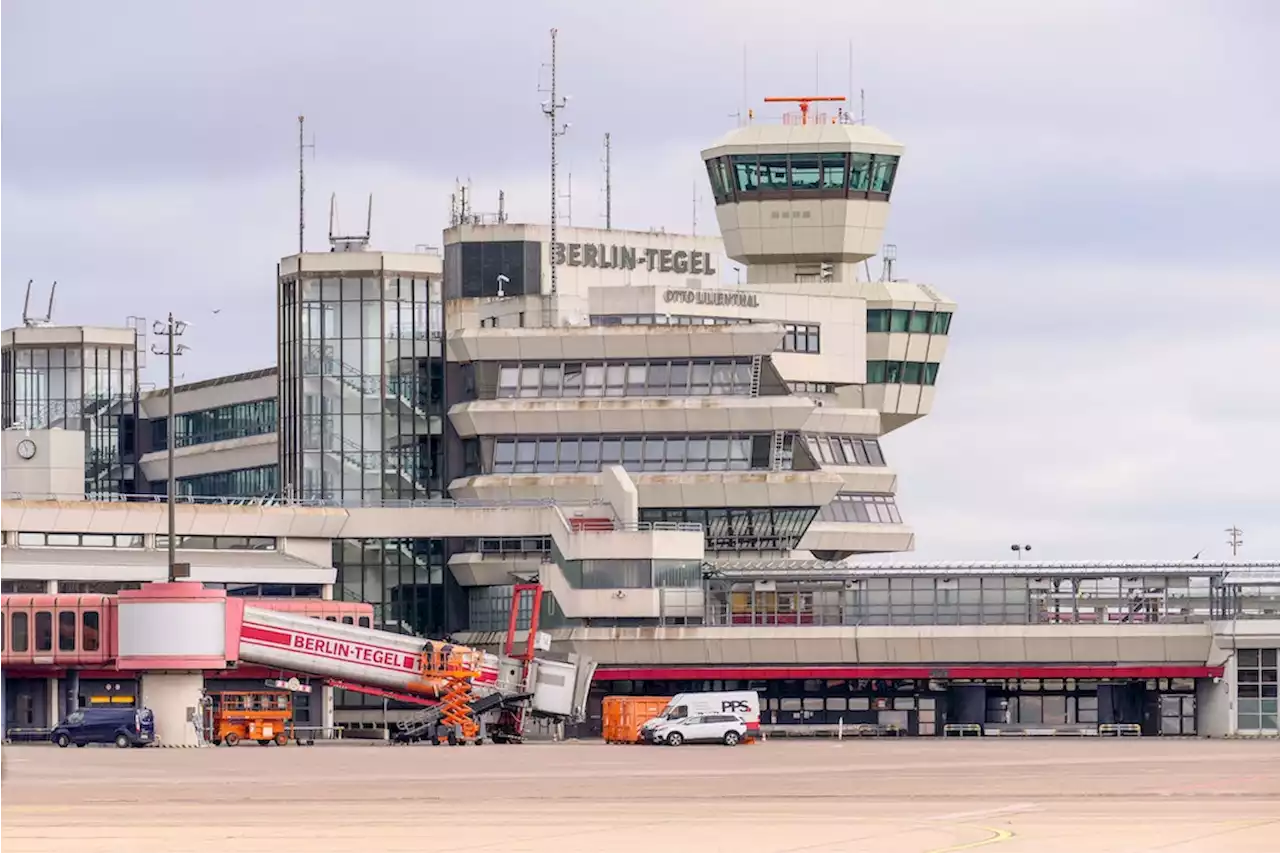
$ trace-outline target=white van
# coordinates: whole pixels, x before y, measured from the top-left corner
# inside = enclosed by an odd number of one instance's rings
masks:
[[[745,720],[748,738],[758,737],[760,733],[760,700],[756,691],[726,691],[724,692],[682,693],[673,697],[659,716],[646,722],[639,731],[643,741],[651,743],[654,728],[662,723],[695,715],[714,714],[734,714]]]

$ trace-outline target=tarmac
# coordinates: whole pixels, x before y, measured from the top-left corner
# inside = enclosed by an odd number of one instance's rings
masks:
[[[1280,849],[1280,741],[1116,739],[981,739],[771,741],[745,746],[612,746],[588,742],[473,747],[390,746],[361,743],[181,750],[6,746],[0,834],[5,853],[116,853],[391,851],[422,853],[528,852],[809,853],[872,851],[879,853],[1048,853],[1160,851],[1164,853],[1278,853]]]

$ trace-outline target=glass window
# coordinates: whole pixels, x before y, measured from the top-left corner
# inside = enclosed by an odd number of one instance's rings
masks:
[[[10,617],[10,649],[15,652],[27,652],[29,647],[28,630],[28,614],[24,612],[13,612]]]
[[[644,471],[662,471],[665,454],[665,440],[661,438],[649,438],[645,440],[643,466]]]
[[[865,439],[862,443],[867,452],[868,456],[869,464],[877,466],[884,466],[885,462],[877,439]]]
[[[902,379],[903,384],[921,385],[923,363],[915,362],[905,362],[903,366]]]
[[[884,309],[869,309],[867,312],[867,332],[889,332],[889,311]]]
[[[949,333],[950,320],[952,316],[950,312],[934,312],[932,315],[930,334],[945,335]]]
[[[647,386],[646,391],[649,396],[666,396],[668,392],[668,384],[671,368],[665,363],[649,365],[647,375]]]
[[[606,396],[623,396],[625,386],[626,366],[621,364],[611,364],[606,366],[605,371],[605,392]]]
[[[581,444],[578,439],[561,439],[559,446],[559,464],[557,470],[571,472],[578,470],[578,461]]]
[[[846,180],[845,172],[846,166],[846,155],[842,153],[828,154],[822,154],[822,190],[827,191],[835,190],[843,193]]]
[[[602,439],[601,446],[600,460],[602,465],[619,464],[622,460],[622,444],[621,439],[613,437],[606,437]]]
[[[718,203],[725,197],[725,188],[722,181],[714,160],[709,160],[705,163],[715,199]]]
[[[932,312],[922,311],[912,311],[908,326],[908,331],[912,333],[928,333],[930,329],[933,317]]]
[[[533,473],[537,447],[535,443],[531,441],[520,441],[516,443],[516,460],[514,469],[515,473]]]
[[[600,451],[600,440],[593,437],[587,437],[582,439],[578,447],[579,451],[580,470],[587,471],[596,471],[600,469],[601,456]]]
[[[871,181],[870,192],[888,194],[892,189],[898,160],[898,156],[884,155],[875,155],[874,166]]]
[[[736,179],[737,191],[757,191],[760,187],[759,173],[756,155],[734,155],[731,159]]]
[[[577,397],[582,396],[583,374],[583,364],[576,363],[566,363],[563,368],[563,397]]]
[[[99,647],[99,637],[100,615],[98,611],[85,611],[82,615],[82,643],[84,651],[97,651]]]
[[[686,457],[691,464],[691,467],[697,467],[707,459],[708,449],[708,439],[701,437],[689,437],[686,451]]]
[[[604,365],[600,364],[590,364],[586,366],[584,373],[585,381],[585,396],[602,396],[605,382],[605,372]]]
[[[802,190],[818,190],[820,183],[820,161],[817,155],[792,154],[790,158],[791,180],[791,189]]]
[[[902,381],[902,362],[885,362],[885,381],[890,384],[899,383]]]
[[[494,471],[500,473],[505,473],[510,471],[516,457],[515,442],[510,440],[499,440],[495,443],[494,454]]]
[[[52,611],[37,611],[35,615],[35,652],[52,651],[53,638],[52,625]]]
[[[924,366],[924,384],[931,386],[936,383],[937,376],[940,364],[936,363],[926,363]]]
[[[670,371],[670,390],[673,395],[684,394],[688,389],[690,373],[690,364],[685,362],[679,362],[671,364]]]
[[[559,364],[544,366],[542,374],[542,383],[541,396],[554,398],[560,396],[560,388],[562,376],[562,369]]]
[[[865,192],[869,189],[871,181],[871,162],[872,156],[869,154],[853,152],[850,156],[849,191],[854,192]]]
[[[908,328],[910,316],[910,312],[905,310],[895,309],[890,312],[890,332],[906,332]]]
[[[537,442],[537,460],[536,469],[538,473],[555,472],[557,461],[556,439],[545,439]]]
[[[770,191],[783,192],[788,191],[788,155],[759,155],[759,170],[761,189]]]
[[[76,636],[77,620],[75,611],[63,610],[58,613],[58,649],[62,652],[72,652],[76,650]]]
[[[867,383],[872,384],[879,384],[885,382],[886,362],[879,360],[874,360],[867,363]]]

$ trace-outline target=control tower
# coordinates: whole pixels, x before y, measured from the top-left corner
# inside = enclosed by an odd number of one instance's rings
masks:
[[[883,132],[865,125],[850,123],[843,111],[835,118],[811,109],[812,102],[843,101],[843,98],[766,98],[767,102],[798,102],[799,112],[786,115],[782,124],[749,123],[736,129],[702,152],[715,198],[717,217],[727,255],[746,265],[748,284],[802,281],[808,278],[855,282],[855,266],[880,252],[894,182],[903,146]]]

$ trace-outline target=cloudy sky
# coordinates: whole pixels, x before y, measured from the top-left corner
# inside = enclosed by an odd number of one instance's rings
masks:
[[[172,310],[194,323],[183,368],[187,381],[273,362],[275,262],[296,245],[296,116],[304,112],[318,144],[308,165],[310,249],[322,245],[329,193],[337,192],[344,225],[358,226],[366,193],[375,193],[374,243],[390,250],[439,243],[454,180],[471,178],[478,209],[492,209],[502,188],[514,220],[546,221],[546,127],[537,90],[551,25],[559,27],[562,90],[572,95],[563,163],[573,175],[573,224],[602,223],[601,138],[613,134],[615,226],[690,229],[699,148],[731,127],[745,97],[848,92],[851,41],[854,89],[866,89],[868,120],[908,145],[887,238],[898,245],[900,276],[931,283],[960,303],[934,414],[884,440],[890,463],[902,474],[899,500],[925,559],[1003,559],[1016,541],[1043,559],[1225,557],[1226,526],[1244,529],[1244,557],[1280,558],[1280,118],[1279,7],[1264,0],[825,2],[392,2],[114,3],[5,0],[2,20],[3,324],[19,323],[24,283],[60,281],[59,323],[111,323]],[[700,232],[714,227],[713,210],[701,189]]]

